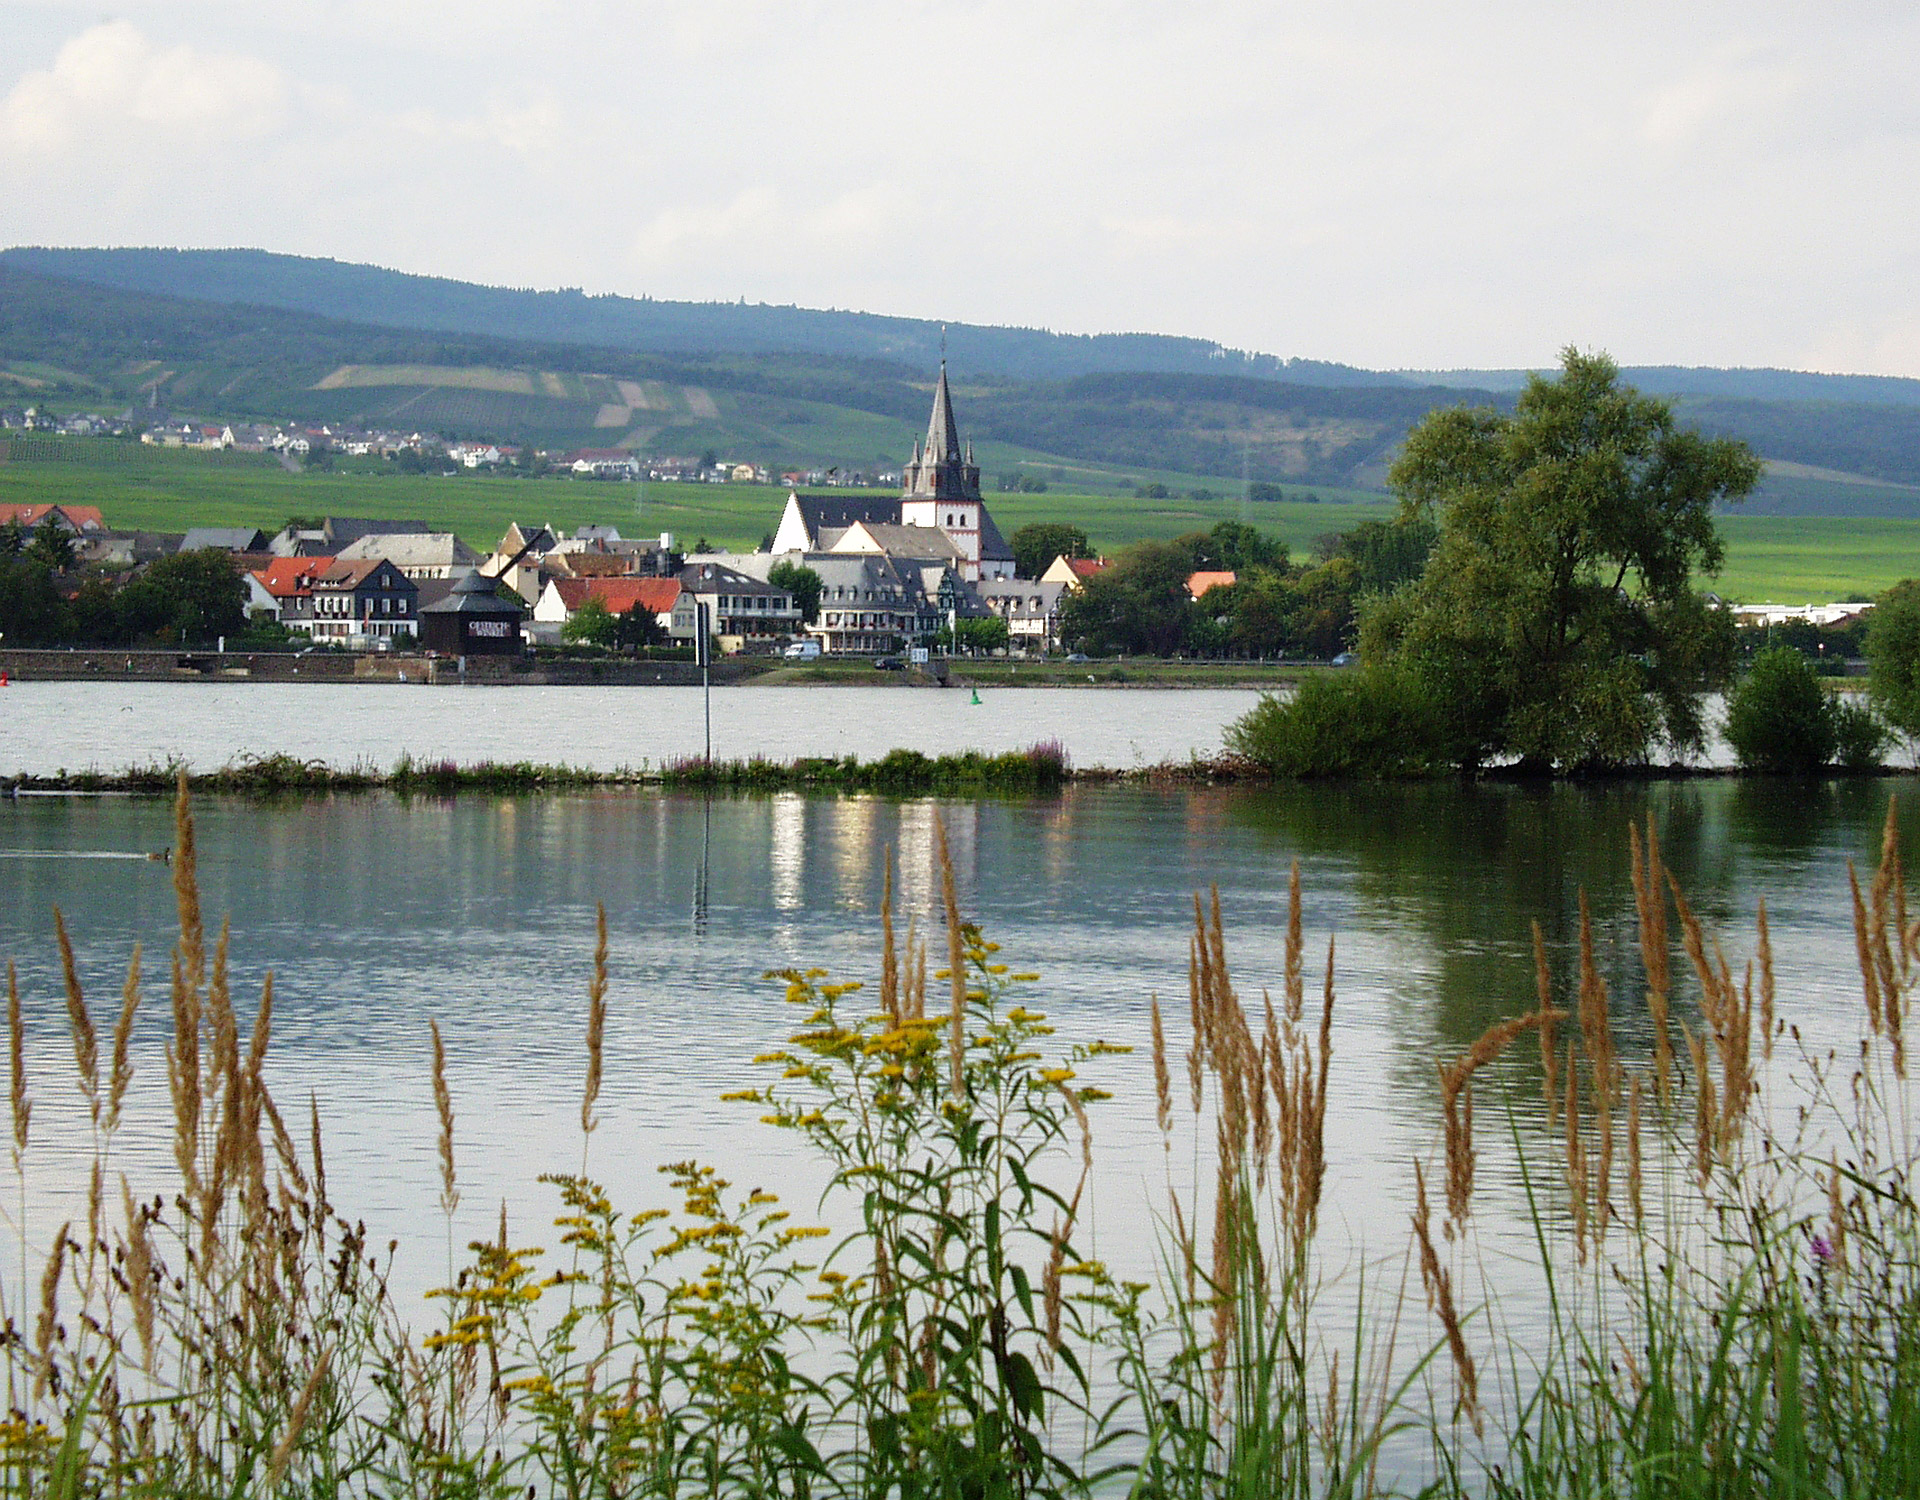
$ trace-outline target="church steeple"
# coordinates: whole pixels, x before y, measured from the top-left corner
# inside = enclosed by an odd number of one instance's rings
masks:
[[[924,445],[916,443],[914,455],[903,476],[903,500],[980,500],[979,469],[973,460],[970,443],[963,446],[957,426],[944,358],[938,379]]]
[[[928,461],[936,463],[962,462],[962,453],[951,401],[945,362],[943,358],[929,423],[925,452]]]

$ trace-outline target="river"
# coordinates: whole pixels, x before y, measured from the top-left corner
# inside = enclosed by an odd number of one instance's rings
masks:
[[[213,770],[248,756],[281,753],[335,765],[389,768],[404,751],[418,760],[537,762],[612,771],[702,754],[705,732],[701,689],[668,687],[431,687],[388,684],[177,683],[16,683],[0,692],[0,775],[89,770],[112,771],[179,758],[197,770]],[[996,753],[1058,739],[1077,765],[1125,768],[1216,754],[1224,728],[1259,700],[1255,690],[1047,689],[940,691],[897,686],[720,688],[712,693],[712,751],[718,760],[858,755],[869,760],[901,747],[930,754],[971,748]]]
[[[1071,788],[1057,798],[948,803],[792,796],[712,800],[635,791],[531,798],[353,796],[275,803],[203,798],[198,810],[207,908],[231,916],[236,989],[246,1008],[269,967],[278,993],[270,1079],[283,1101],[317,1100],[328,1131],[336,1198],[403,1245],[403,1287],[433,1279],[442,1261],[426,1026],[437,1019],[448,1040],[466,1233],[484,1230],[505,1198],[523,1223],[548,1207],[536,1174],[578,1166],[585,999],[596,901],[607,908],[612,953],[606,1089],[589,1162],[634,1207],[663,1197],[655,1166],[698,1154],[740,1181],[812,1182],[793,1141],[717,1095],[758,1079],[748,1061],[792,1023],[766,970],[795,964],[873,980],[883,853],[899,851],[903,916],[932,917],[932,823],[946,822],[963,901],[1014,965],[1042,971],[1037,999],[1069,1042],[1103,1039],[1143,1048],[1085,1073],[1117,1095],[1094,1115],[1100,1155],[1095,1232],[1116,1262],[1150,1266],[1155,1204],[1168,1169],[1184,1185],[1193,1157],[1161,1152],[1145,1049],[1149,995],[1162,995],[1181,1046],[1191,893],[1218,883],[1235,979],[1248,1000],[1280,984],[1287,868],[1301,863],[1312,987],[1328,936],[1337,942],[1328,1232],[1336,1248],[1401,1242],[1411,1161],[1435,1140],[1434,1061],[1457,1054],[1491,1021],[1532,1004],[1530,922],[1541,921],[1563,973],[1574,948],[1578,891],[1589,891],[1628,1060],[1646,1054],[1625,853],[1628,822],[1654,816],[1676,873],[1738,964],[1758,897],[1768,898],[1784,1013],[1815,1039],[1853,1036],[1859,1013],[1843,862],[1873,853],[1889,794],[1907,792],[1903,824],[1920,814],[1912,782],[1901,780],[1793,787],[1726,781],[1617,786],[1220,789]],[[136,940],[156,975],[173,936],[169,872],[143,856],[172,842],[169,807],[154,799],[28,799],[0,806],[0,952],[20,965],[37,1133],[27,1158],[42,1216],[74,1206],[62,1135],[80,1120],[51,927],[53,906],[66,911],[89,995],[110,1004]],[[149,982],[126,1163],[158,1163],[166,1154],[164,990]],[[1484,1215],[1517,1223],[1518,1185],[1497,1148],[1483,1171]],[[1530,1047],[1495,1070],[1524,1112],[1538,1096]]]

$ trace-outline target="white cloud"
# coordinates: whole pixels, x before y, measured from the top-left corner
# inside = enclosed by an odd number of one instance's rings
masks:
[[[20,79],[0,104],[0,142],[13,151],[59,153],[78,145],[133,144],[143,146],[181,139],[197,142],[250,140],[271,132],[285,119],[290,97],[289,80],[279,68],[256,57],[201,50],[187,44],[158,46],[130,22],[116,21],[93,26],[62,46],[51,67]]]
[[[1653,93],[1644,106],[1640,123],[1640,137],[1652,147],[1683,149],[1723,129],[1752,134],[1771,134],[1771,127],[1782,118],[1804,86],[1798,69],[1758,59],[1720,56],[1709,59]]]
[[[1837,363],[1920,376],[1920,226],[1899,183],[1920,180],[1920,106],[1907,63],[1920,52],[1920,9],[1886,0],[1837,7],[1808,0],[1616,0],[1604,10],[1555,0],[1492,0],[1453,9],[1412,0],[624,0],[118,0],[131,22],[90,25],[96,0],[0,0],[33,13],[33,46],[0,56],[0,242],[258,244],[501,283],[836,306],[1087,331],[1134,329],[1192,334],[1232,345],[1381,365],[1533,364],[1567,342],[1605,346],[1626,362]],[[81,160],[84,178],[47,176],[45,159]]]

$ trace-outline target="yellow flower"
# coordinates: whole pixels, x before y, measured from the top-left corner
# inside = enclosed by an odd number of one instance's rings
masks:
[[[1101,1040],[1097,1040],[1087,1049],[1090,1056],[1116,1055],[1129,1055],[1136,1049],[1129,1045],[1114,1044]]]
[[[744,1089],[724,1093],[719,1096],[719,1102],[759,1102],[762,1096],[758,1089]]]
[[[1053,1068],[1040,1071],[1039,1076],[1045,1083],[1056,1084],[1063,1083],[1075,1077],[1075,1071],[1070,1068]]]
[[[1042,976],[1037,972],[1018,972],[1009,976],[1012,982],[1037,982]]]
[[[783,1245],[802,1240],[826,1237],[832,1233],[829,1228],[814,1226],[796,1226],[782,1231],[778,1237],[778,1242]]]

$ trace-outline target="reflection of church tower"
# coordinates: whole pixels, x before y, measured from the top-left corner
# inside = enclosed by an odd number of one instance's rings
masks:
[[[954,414],[945,363],[943,359],[923,450],[918,444],[903,471],[901,524],[941,529],[952,539],[963,560],[962,573],[972,581],[981,577],[982,541],[982,504],[979,467],[972,461],[971,444],[962,447]]]

